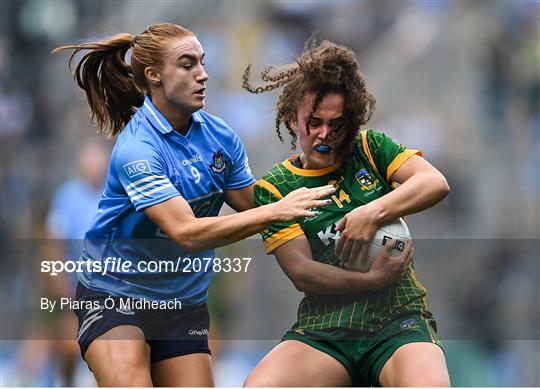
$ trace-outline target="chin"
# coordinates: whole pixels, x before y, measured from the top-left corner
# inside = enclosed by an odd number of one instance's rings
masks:
[[[205,105],[204,101],[201,101],[201,102],[194,104],[193,109],[194,107],[194,111],[197,111],[204,108],[205,106]]]
[[[333,157],[328,157],[318,156],[312,155],[310,159],[309,165],[313,167],[309,168],[313,170],[323,169],[333,164]]]

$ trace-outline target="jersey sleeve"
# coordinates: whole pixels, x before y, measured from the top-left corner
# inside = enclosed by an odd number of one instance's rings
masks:
[[[372,166],[389,182],[391,177],[408,159],[414,155],[422,156],[422,152],[415,149],[410,149],[383,133],[373,130],[361,131],[361,146],[367,155]]]
[[[243,144],[238,135],[234,133],[233,151],[231,161],[231,167],[229,171],[228,178],[226,186],[226,190],[240,189],[248,186],[256,182],[250,168],[247,154]]]
[[[118,176],[119,180],[127,195],[137,211],[141,211],[145,208],[167,200],[180,194],[171,182],[166,173],[166,169],[163,160],[157,151],[150,145],[144,142],[136,141],[138,142],[127,142],[122,145],[114,157],[113,165]]]
[[[264,243],[265,250],[267,254],[271,253],[277,248],[283,244],[305,233],[304,232],[299,224],[293,220],[288,222],[282,222],[273,224],[261,232]],[[255,187],[255,207],[273,203],[278,201],[284,197],[277,188],[263,178],[257,180]]]

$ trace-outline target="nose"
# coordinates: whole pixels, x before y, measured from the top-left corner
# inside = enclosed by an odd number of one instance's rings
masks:
[[[330,133],[332,129],[328,124],[323,124],[317,129],[319,130],[318,133],[317,138],[321,139],[322,140],[326,139]]]
[[[204,68],[201,64],[200,66],[200,70],[196,77],[196,80],[199,82],[205,82],[207,81],[209,77]]]

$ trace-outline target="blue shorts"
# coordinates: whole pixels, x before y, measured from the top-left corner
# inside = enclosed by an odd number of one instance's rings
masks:
[[[83,358],[91,342],[108,331],[116,327],[127,325],[138,327],[143,333],[151,351],[151,363],[183,355],[198,353],[211,353],[208,344],[208,334],[210,322],[206,304],[194,307],[181,307],[171,304],[167,307],[148,307],[151,302],[145,301],[145,305],[140,306],[142,300],[137,300],[111,296],[107,294],[90,290],[80,283],[77,286],[76,299],[80,307],[74,311],[78,318],[78,328],[77,339]]]

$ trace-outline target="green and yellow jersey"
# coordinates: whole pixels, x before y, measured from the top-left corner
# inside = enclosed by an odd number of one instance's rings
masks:
[[[314,260],[340,267],[339,258],[335,255],[336,225],[345,214],[390,192],[392,188],[388,181],[392,175],[407,159],[416,154],[421,155],[421,151],[409,149],[382,133],[370,130],[360,132],[350,158],[342,164],[316,170],[301,169],[294,165],[295,156],[276,165],[255,184],[255,205],[259,206],[277,201],[292,191],[301,187],[316,187],[332,184],[337,188],[331,205],[319,208],[317,216],[294,221],[274,224],[262,232],[266,253],[271,253],[279,246],[301,235],[305,235],[309,240]],[[377,291],[338,295],[323,295],[312,293],[306,293],[298,308],[298,320],[292,329],[318,330],[336,327],[354,329],[371,332],[378,330],[401,314],[411,312],[419,312],[431,317],[427,309],[426,288],[417,280],[412,263],[405,272],[398,283]]]

